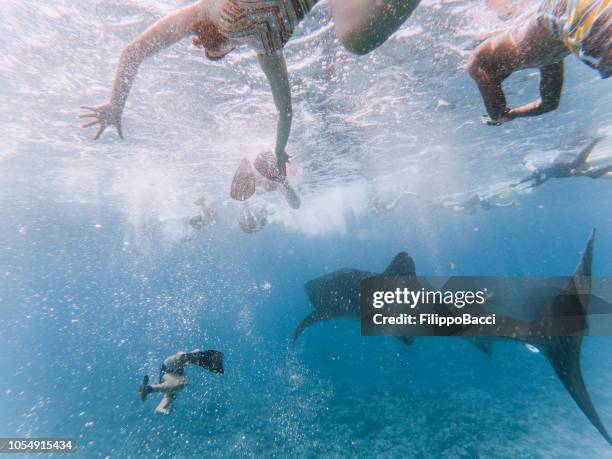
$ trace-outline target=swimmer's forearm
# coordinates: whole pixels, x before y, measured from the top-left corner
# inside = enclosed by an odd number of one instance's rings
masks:
[[[476,62],[471,62],[469,68],[469,72],[476,83],[483,99],[488,115],[492,120],[496,120],[504,116],[507,109],[506,100],[502,87],[503,80],[490,75],[488,71]]]
[[[555,110],[559,105],[561,97],[564,70],[563,65],[563,61],[546,66],[540,69],[541,74],[540,89],[541,98],[529,103],[511,110],[508,113],[510,117],[520,117],[537,116]]]
[[[137,47],[133,44],[129,44],[123,51],[119,59],[112,87],[111,98],[111,104],[118,114],[122,113],[124,108],[131,88],[138,71],[140,64],[144,58],[143,54],[138,52]]]
[[[187,35],[192,33],[194,24],[198,19],[200,10],[198,5],[192,5],[173,12],[163,18],[151,26],[131,43],[124,48],[118,62],[112,89],[111,100],[114,109],[121,113],[127,100],[132,85],[142,61],[176,42]]]
[[[507,114],[507,105],[505,96],[501,87],[501,83],[491,82],[488,81],[479,86],[479,87],[487,112],[487,113],[492,120],[496,120],[501,118]]]
[[[524,105],[508,110],[507,115],[510,118],[537,116],[547,113],[556,109],[559,104],[559,98],[546,99],[540,98]]]
[[[538,99],[531,102],[513,109],[511,109],[507,112],[507,116],[510,118],[537,116],[543,114],[552,110],[552,109],[547,107],[543,104],[541,99]]]

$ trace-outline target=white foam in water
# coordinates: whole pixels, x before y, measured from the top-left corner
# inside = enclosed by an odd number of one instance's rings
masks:
[[[196,210],[192,203],[205,192],[215,204],[223,224],[232,227],[235,218],[227,204],[230,179],[241,159],[271,150],[274,140],[275,112],[270,92],[253,54],[244,49],[218,63],[208,61],[186,40],[142,64],[124,115],[125,141],[119,141],[111,128],[95,143],[89,130],[81,131],[75,118],[80,104],[102,103],[108,96],[115,63],[122,47],[148,24],[177,6],[175,2],[96,2],[86,5],[60,0],[53,8],[14,2],[8,5],[8,20],[2,24],[3,84],[0,95],[4,108],[0,121],[16,135],[0,138],[1,184],[18,192],[17,171],[28,171],[36,180],[38,199],[112,206],[123,214],[133,239],[145,238],[158,229],[169,242],[181,242],[192,231],[180,222]],[[354,57],[341,48],[329,21],[328,5],[320,5],[298,29],[295,38],[286,50],[292,86],[295,117],[288,152],[301,169],[303,209],[296,213],[279,205],[271,220],[310,236],[346,232],[346,217],[367,213],[367,183],[382,193],[412,192],[428,198],[496,189],[525,176],[524,157],[540,159],[573,138],[600,132],[609,137],[611,130],[610,93],[604,90],[606,83],[575,59],[569,57],[561,107],[555,112],[530,121],[518,120],[499,128],[482,127],[478,121],[484,110],[478,91],[464,69],[467,56],[477,41],[471,40],[502,24],[493,14],[482,15],[484,2],[448,2],[426,1],[388,43],[366,57]],[[522,73],[507,82],[510,104],[534,98],[537,81],[525,83]],[[598,144],[591,159],[598,164],[609,156],[610,138]],[[77,34],[82,37],[78,42],[67,39]]]
[[[358,218],[366,211],[368,202],[367,188],[365,184],[356,183],[346,187],[331,188],[303,200],[302,206],[298,212],[283,207],[275,213],[271,221],[280,223],[290,230],[298,231],[311,236],[323,236],[333,234],[345,234],[347,229],[347,218]]]

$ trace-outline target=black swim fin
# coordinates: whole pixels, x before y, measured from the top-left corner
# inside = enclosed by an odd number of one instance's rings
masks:
[[[139,389],[141,399],[143,402],[146,401],[147,395],[152,392],[152,388],[149,384],[149,379],[148,375],[143,376],[143,380],[142,384]]]
[[[187,353],[187,361],[191,364],[197,365],[206,369],[212,372],[217,373],[224,374],[223,359],[223,353],[219,351],[213,350],[208,350],[206,351],[198,351]]]

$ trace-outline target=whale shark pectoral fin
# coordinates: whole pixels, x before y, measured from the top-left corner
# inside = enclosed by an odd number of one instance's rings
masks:
[[[407,346],[409,346],[413,344],[415,340],[415,337],[409,336],[396,336],[397,339]]]
[[[394,258],[382,275],[387,276],[416,276],[415,264],[413,260],[407,252],[399,252]]]
[[[294,343],[297,339],[304,331],[307,328],[313,324],[324,319],[314,311],[303,319],[300,323],[295,329],[292,335],[292,343]]]
[[[573,275],[565,288],[555,299],[544,317],[534,323],[532,331],[536,338],[534,344],[541,349],[553,367],[557,375],[581,410],[603,437],[612,445],[612,438],[603,424],[592,402],[583,378],[580,361],[582,338],[588,327],[587,316],[590,304],[593,248],[595,230],[590,236],[584,253]],[[558,336],[562,330],[566,336]],[[567,336],[574,332],[575,336]]]
[[[493,353],[492,342],[486,338],[470,337],[466,337],[465,339],[480,351],[486,355],[490,357]]]

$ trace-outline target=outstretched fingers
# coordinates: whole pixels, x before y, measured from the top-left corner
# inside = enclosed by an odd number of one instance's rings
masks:
[[[94,106],[85,105],[81,105],[80,108],[80,109],[85,110],[90,110],[93,112],[99,113],[101,111],[100,107]]]
[[[93,139],[96,140],[100,137],[106,128],[106,125],[101,123],[101,124],[95,135]]]
[[[100,123],[100,121],[99,119],[95,119],[93,120],[88,122],[82,125],[81,124],[81,128],[87,128],[99,123]]]

